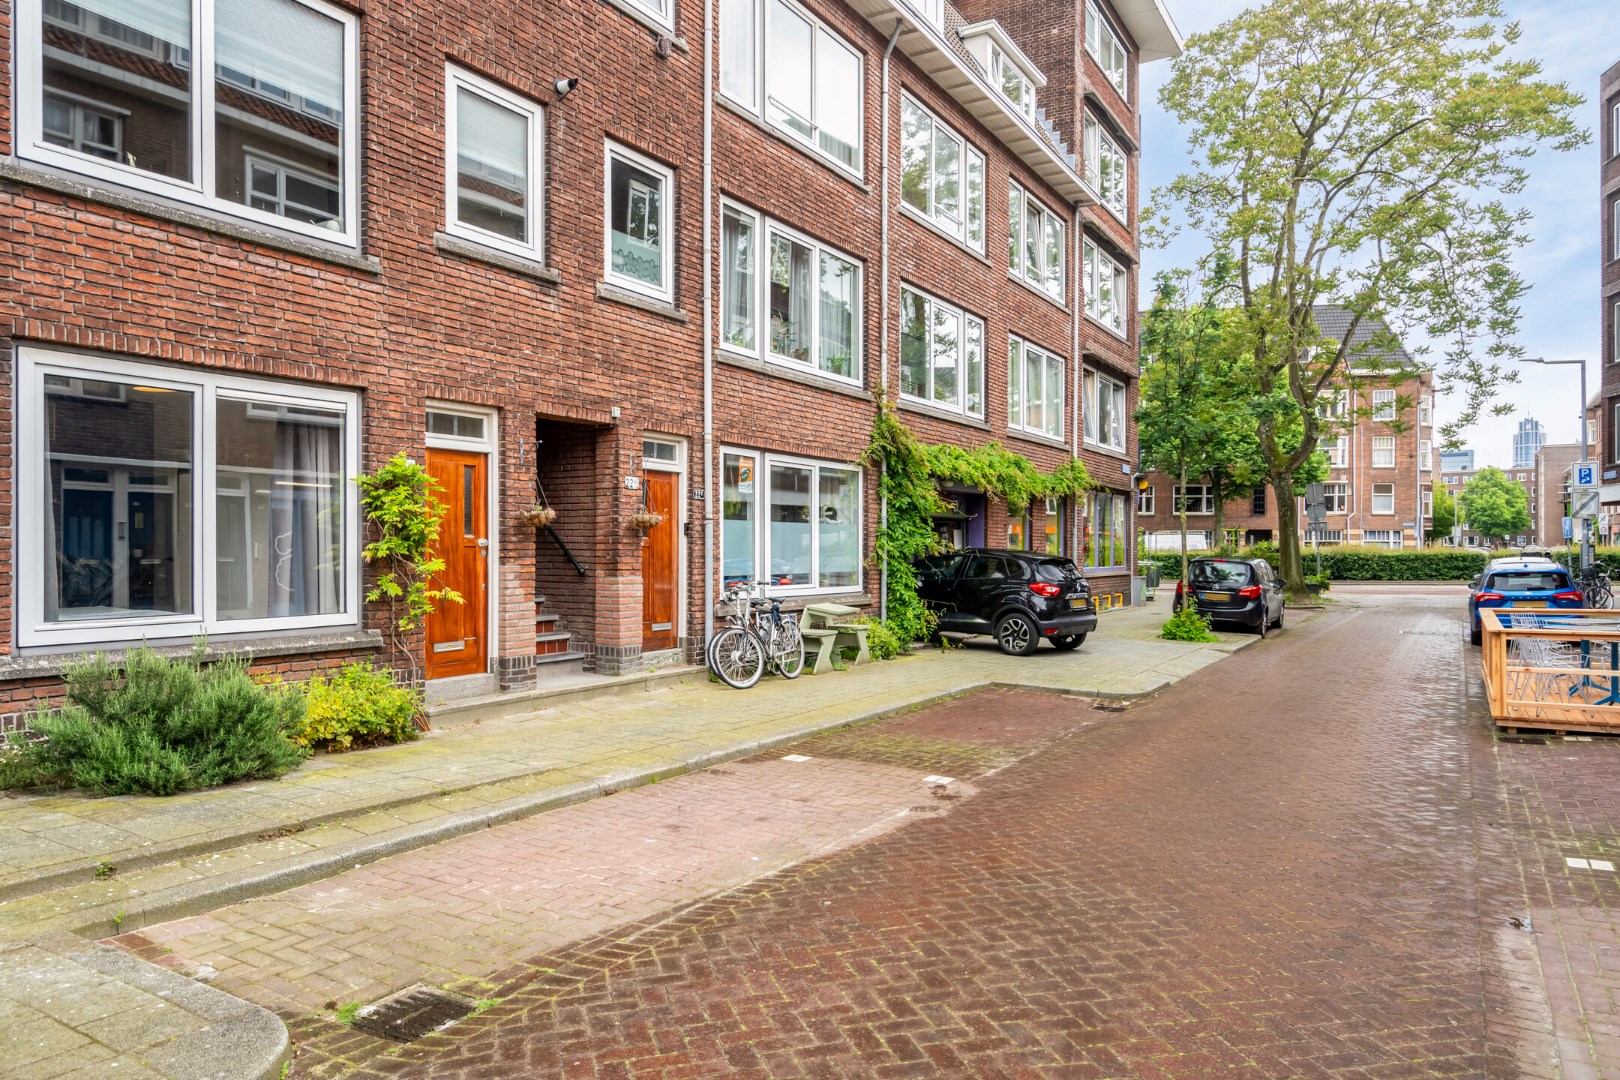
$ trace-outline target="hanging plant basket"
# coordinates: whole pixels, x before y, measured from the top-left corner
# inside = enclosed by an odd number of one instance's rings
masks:
[[[645,530],[649,530],[663,523],[665,519],[663,514],[646,510],[642,510],[630,516],[629,521],[631,526]]]
[[[538,505],[521,513],[520,518],[523,524],[535,528],[542,528],[550,525],[557,517],[557,511],[551,507]]]

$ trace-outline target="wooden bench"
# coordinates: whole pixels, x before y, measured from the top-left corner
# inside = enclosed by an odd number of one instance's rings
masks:
[[[803,631],[808,642],[811,630],[832,630],[836,635],[833,649],[853,648],[858,652],[853,664],[857,666],[871,661],[867,638],[868,625],[851,621],[852,617],[859,614],[859,609],[851,606],[833,603],[808,604],[803,610]]]
[[[836,653],[838,633],[835,629],[823,628],[801,628],[801,634],[805,640],[807,647],[806,667],[813,674],[818,674],[831,665]],[[812,646],[815,652],[809,652]]]

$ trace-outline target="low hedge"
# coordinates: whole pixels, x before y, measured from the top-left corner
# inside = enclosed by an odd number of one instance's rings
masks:
[[[1518,548],[1489,551],[1484,549],[1437,547],[1399,550],[1342,545],[1322,547],[1321,552],[1322,571],[1333,581],[1413,581],[1468,582],[1479,574],[1490,559],[1519,555]],[[1159,566],[1162,580],[1173,581],[1180,577],[1180,552],[1154,552],[1142,555],[1141,563],[1153,562]],[[1620,578],[1620,547],[1596,548],[1595,557],[1611,577]],[[1551,557],[1569,566],[1575,566],[1577,555],[1568,549],[1551,549]],[[1308,545],[1302,553],[1307,574],[1315,574],[1315,552]],[[1267,558],[1275,565],[1277,560],[1269,549],[1240,552],[1241,557],[1256,555]],[[1189,552],[1189,558],[1212,552]]]

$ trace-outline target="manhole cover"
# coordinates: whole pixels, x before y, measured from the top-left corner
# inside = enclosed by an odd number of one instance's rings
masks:
[[[355,1028],[372,1035],[400,1042],[410,1042],[448,1025],[470,1013],[477,1004],[470,999],[436,988],[418,986],[407,989],[359,1010],[353,1024]]]

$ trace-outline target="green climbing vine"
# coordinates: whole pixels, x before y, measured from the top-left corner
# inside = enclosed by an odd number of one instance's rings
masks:
[[[387,602],[390,612],[390,633],[397,653],[409,657],[413,684],[416,677],[415,650],[410,647],[409,636],[441,602],[464,603],[461,593],[443,586],[437,578],[447,564],[432,550],[446,507],[433,494],[439,487],[424,467],[400,452],[373,473],[357,476],[361,508],[373,536],[361,551],[364,560],[379,570],[365,598],[368,603]]]
[[[901,420],[891,399],[881,399],[874,419],[871,439],[861,458],[862,464],[881,469],[880,491],[887,501],[887,519],[879,524],[873,551],[873,563],[888,566],[886,601],[888,626],[903,643],[926,638],[935,625],[934,616],[919,598],[912,560],[944,550],[932,524],[934,517],[953,510],[937,489],[941,480],[971,485],[1005,500],[1013,513],[1024,513],[1036,499],[1077,494],[1095,486],[1081,462],[1072,459],[1050,472],[1039,471],[1029,460],[993,441],[970,449],[948,444],[923,444]]]

